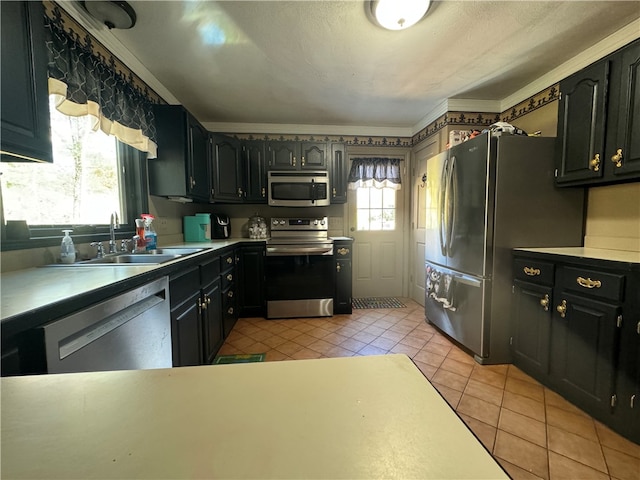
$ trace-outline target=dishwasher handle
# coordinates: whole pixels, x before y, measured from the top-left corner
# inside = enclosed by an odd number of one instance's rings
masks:
[[[61,360],[76,352],[105,335],[128,322],[143,314],[164,301],[164,299],[154,295],[143,300],[135,304],[126,307],[112,315],[93,324],[79,332],[59,342],[59,359]]]

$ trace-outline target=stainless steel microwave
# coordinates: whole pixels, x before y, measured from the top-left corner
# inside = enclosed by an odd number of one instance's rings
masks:
[[[330,204],[330,199],[329,176],[327,171],[311,171],[307,172],[287,171],[270,171],[268,174],[268,205],[275,206],[298,207],[326,206]]]

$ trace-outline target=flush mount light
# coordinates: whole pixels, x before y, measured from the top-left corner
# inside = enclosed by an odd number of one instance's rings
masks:
[[[392,30],[403,30],[415,24],[423,18],[430,6],[431,0],[372,0],[370,3],[373,16],[381,27]]]
[[[89,0],[81,2],[87,12],[110,29],[116,28],[121,29],[128,29],[133,27],[136,22],[136,15],[134,9],[125,1],[99,1]]]

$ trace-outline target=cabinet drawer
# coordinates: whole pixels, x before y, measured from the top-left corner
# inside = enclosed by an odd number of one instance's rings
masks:
[[[191,268],[180,272],[170,277],[169,286],[170,303],[171,309],[180,304],[200,289],[200,274],[198,265]]]
[[[533,259],[515,258],[514,261],[514,278],[527,282],[546,285],[553,285],[554,273],[554,264]]]
[[[350,259],[352,255],[352,249],[350,244],[336,244],[335,247],[334,254],[337,260],[338,259]]]
[[[224,254],[220,257],[221,271],[224,271],[235,264],[235,254],[233,251],[225,254]]]
[[[558,282],[558,286],[564,290],[569,290],[579,294],[619,301],[623,300],[625,276],[620,274],[606,273],[601,271],[570,267],[562,267],[559,269]]]
[[[214,257],[208,261],[201,264],[200,268],[201,274],[201,279],[202,285],[207,285],[214,281],[218,277],[220,273],[220,266],[219,257]]]
[[[228,289],[234,282],[236,279],[236,274],[235,269],[231,269],[227,271],[222,273],[221,278],[221,288],[224,290]]]

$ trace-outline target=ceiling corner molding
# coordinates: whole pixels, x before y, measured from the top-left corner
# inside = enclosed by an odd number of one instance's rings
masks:
[[[411,137],[412,133],[411,128],[397,127],[348,126],[326,125],[275,124],[247,123],[207,122],[200,122],[210,131],[224,133],[251,134],[257,137],[262,134],[266,136],[285,135],[301,135],[332,136],[340,135],[344,136],[379,137],[377,136],[392,137]]]
[[[92,17],[82,7],[79,2],[71,1],[54,1],[53,3],[62,9],[78,23],[83,28],[115,56],[120,61],[160,96],[165,101],[170,104],[177,104],[181,102],[173,96],[173,95],[119,40],[109,31],[107,27]]]
[[[505,112],[526,99],[534,96],[567,77],[596,61],[599,60],[640,37],[640,19],[637,19],[604,39],[593,46],[585,50],[568,61],[544,75],[520,90],[502,100],[500,111]]]

